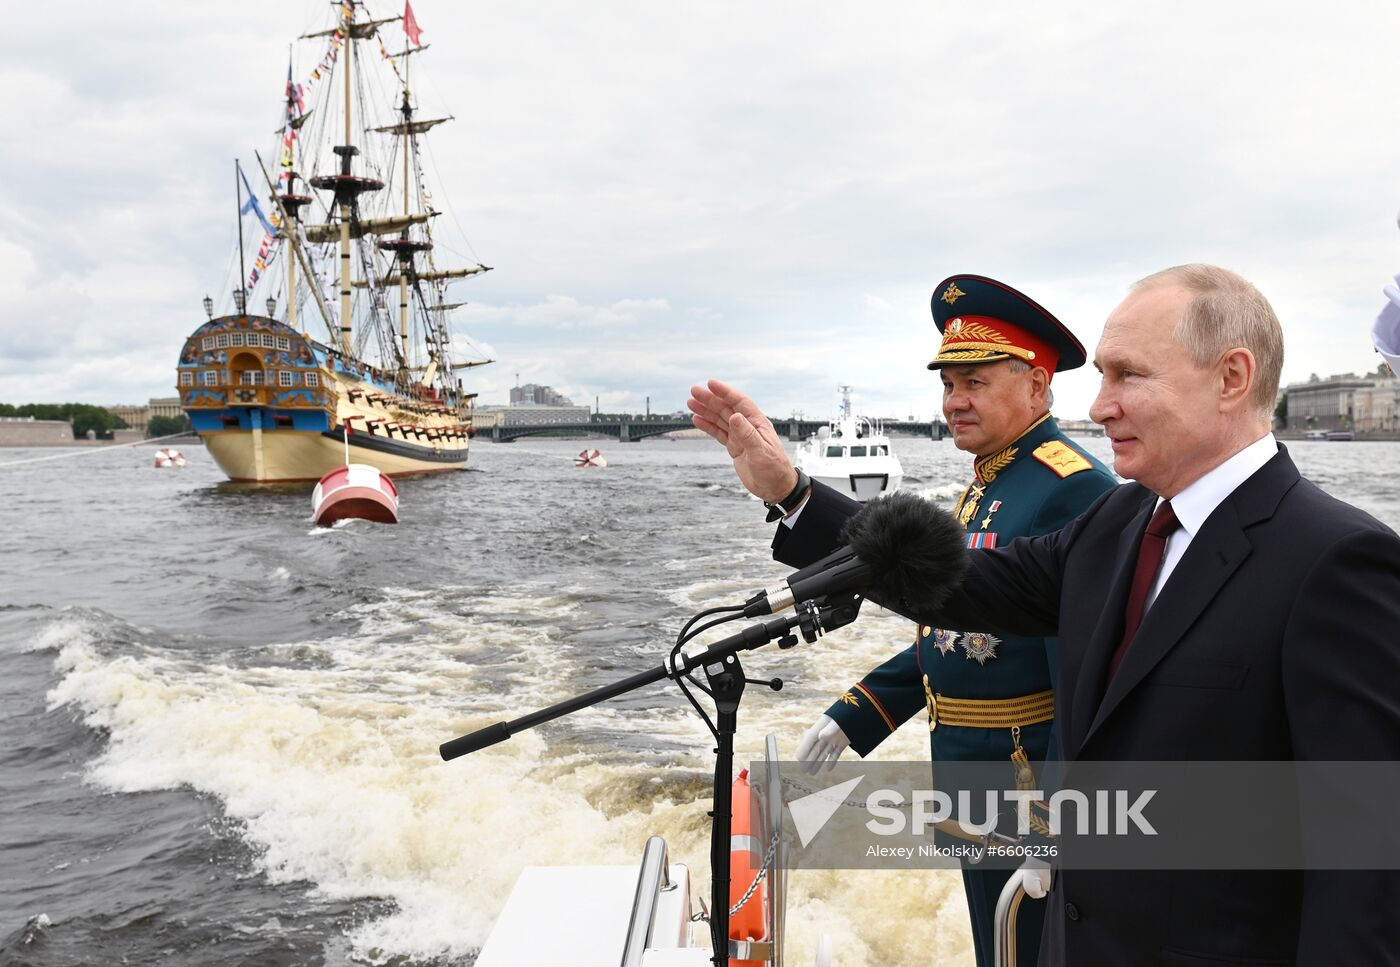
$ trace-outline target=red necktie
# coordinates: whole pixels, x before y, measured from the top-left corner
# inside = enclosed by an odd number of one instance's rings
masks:
[[[1163,563],[1168,539],[1180,524],[1169,501],[1165,501],[1155,512],[1148,525],[1140,546],[1126,608],[1123,636],[1112,657],[1109,672],[1109,680],[1114,676],[1130,643],[1140,626],[1146,607],[1147,598]]]

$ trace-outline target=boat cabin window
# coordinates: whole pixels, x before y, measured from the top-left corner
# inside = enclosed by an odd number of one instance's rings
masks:
[[[283,351],[290,351],[290,341],[289,337],[276,337],[276,348]]]
[[[883,456],[888,454],[888,448],[883,445],[879,445],[872,447],[873,455],[878,456]]]
[[[252,385],[254,386],[264,385],[264,374],[262,370],[255,369],[241,370],[239,376],[239,385]]]
[[[294,385],[295,381],[295,374],[290,371],[283,370],[278,372],[278,382],[280,386],[289,387]]]
[[[844,455],[844,448],[839,446],[829,446],[826,451],[826,457],[840,457]]]
[[[202,351],[209,351],[215,348],[216,341],[214,337],[205,337],[202,341]]]
[[[319,386],[319,373],[313,371],[305,372],[305,384],[310,387]]]
[[[856,457],[863,457],[867,455],[867,446],[853,446],[851,449],[851,456]]]
[[[217,348],[228,348],[229,344],[229,334],[220,334],[215,337]]]
[[[218,385],[218,372],[214,370],[206,370],[201,373],[201,380],[203,385],[210,386]]]
[[[186,370],[180,373],[180,386],[192,386],[194,383],[194,372]]]
[[[236,347],[240,347],[244,345],[243,333],[234,333],[230,335],[230,345]],[[256,345],[256,341],[252,344]]]

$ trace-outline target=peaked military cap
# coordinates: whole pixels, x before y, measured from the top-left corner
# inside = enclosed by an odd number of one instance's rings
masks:
[[[1053,373],[1077,368],[1086,362],[1085,348],[1068,328],[1040,305],[1011,287],[989,278],[973,275],[956,275],[944,280],[935,289],[931,301],[933,320],[942,337],[938,353],[928,365],[929,370],[951,365],[984,363],[1011,358],[1018,358]]]

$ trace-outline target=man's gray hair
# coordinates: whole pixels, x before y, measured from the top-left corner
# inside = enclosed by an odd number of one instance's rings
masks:
[[[1172,336],[1182,343],[1195,363],[1203,367],[1215,364],[1225,352],[1235,348],[1247,348],[1255,359],[1257,370],[1250,400],[1260,412],[1271,413],[1275,405],[1284,355],[1282,328],[1272,306],[1252,283],[1232,271],[1216,266],[1198,263],[1172,267],[1142,278],[1131,287],[1132,291],[1156,285],[1177,284],[1193,294]]]
[[[1009,373],[1018,375],[1027,373],[1031,371],[1033,367],[1028,361],[1016,357],[1012,357],[1007,360]],[[1047,383],[1046,390],[1046,403],[1047,409],[1053,407],[1054,401],[1053,389]]]

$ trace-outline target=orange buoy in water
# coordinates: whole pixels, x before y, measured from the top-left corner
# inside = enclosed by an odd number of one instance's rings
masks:
[[[731,801],[731,852],[729,902],[731,909],[745,896],[762,867],[766,846],[754,832],[752,801],[748,770],[744,769],[733,783]],[[768,899],[766,882],[760,882],[748,900],[729,917],[729,939],[739,941],[767,941],[766,915]],[[730,957],[729,967],[763,967],[768,962],[761,960],[742,960]]]
[[[319,481],[313,492],[313,516],[318,526],[329,526],[340,519],[355,518],[393,524],[398,522],[398,492],[391,479],[374,467],[361,464],[347,464],[328,473]]]

